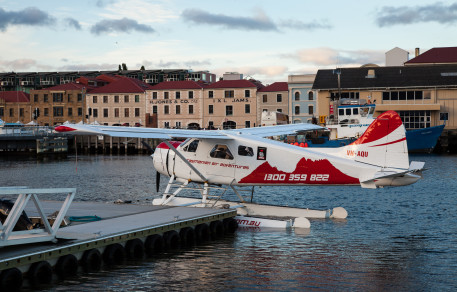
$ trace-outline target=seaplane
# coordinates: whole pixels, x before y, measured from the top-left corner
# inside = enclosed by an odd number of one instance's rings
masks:
[[[239,216],[236,218],[240,226],[265,227],[283,227],[310,228],[310,218],[328,218],[343,219],[347,217],[347,211],[340,206],[329,210],[314,210],[281,206],[271,206],[252,203],[254,186],[329,186],[333,185],[346,186],[358,186],[371,189],[383,187],[411,185],[421,179],[424,163],[409,160],[404,127],[399,115],[393,111],[387,111],[379,116],[368,128],[360,138],[351,144],[340,148],[304,148],[271,139],[269,137],[306,131],[324,129],[318,125],[308,124],[295,124],[227,130],[195,130],[129,127],[71,124],[62,125],[55,128],[57,132],[86,135],[106,135],[114,137],[143,138],[153,138],[162,140],[153,153],[153,165],[157,172],[156,185],[159,189],[160,174],[170,178],[161,198],[154,200],[152,204],[228,208],[236,208]],[[239,202],[222,200],[220,193],[224,194],[229,188],[238,196]],[[190,190],[199,191],[198,199],[178,196],[182,190]],[[244,195],[243,191],[248,191],[248,196]],[[251,203],[247,197],[251,194]]]

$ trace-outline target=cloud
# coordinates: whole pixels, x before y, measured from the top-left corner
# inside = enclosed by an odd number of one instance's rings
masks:
[[[401,24],[409,24],[425,22],[437,22],[443,24],[451,24],[457,21],[457,3],[446,5],[438,1],[437,3],[428,5],[411,7],[403,6],[398,7],[386,6],[381,8],[376,19],[376,22],[379,27],[391,26]]]
[[[114,71],[118,69],[119,64],[109,63],[102,63],[100,64],[92,63],[90,64],[72,64],[66,65],[56,68],[59,71],[108,71],[112,70]]]
[[[67,26],[74,28],[77,30],[81,30],[81,26],[77,20],[73,18],[67,18],[64,20]]]
[[[95,4],[96,4],[97,7],[102,8],[103,8],[108,5],[115,3],[115,1],[113,0],[97,0]]]
[[[325,23],[321,23],[317,21],[315,21],[307,23],[297,20],[290,19],[288,20],[282,20],[279,25],[280,27],[284,28],[288,28],[300,30],[308,30],[325,29],[329,29],[333,27],[329,24]]]
[[[184,20],[198,24],[205,24],[218,25],[230,29],[235,29],[251,31],[251,30],[262,31],[277,31],[278,29],[275,23],[269,18],[261,11],[258,11],[257,15],[253,17],[239,17],[229,16],[221,14],[212,14],[208,12],[198,9],[185,9],[181,15]]]
[[[294,59],[299,61],[304,64],[315,66],[357,66],[369,63],[373,63],[377,64],[384,63],[385,57],[385,51],[363,50],[339,50],[323,47],[325,48],[313,48],[300,50],[294,53],[282,55],[282,57]]]
[[[51,25],[55,23],[55,18],[45,12],[34,7],[29,7],[19,11],[7,11],[1,8],[0,9],[0,31],[5,31],[9,25],[19,25],[42,26],[46,26]]]
[[[28,59],[24,58],[25,59],[18,59],[10,61],[6,61],[0,60],[0,72],[19,71],[32,71],[36,70],[41,71],[39,70],[47,71],[53,68],[52,67],[47,65],[39,64],[36,60],[32,59]]]
[[[112,20],[106,19],[99,22],[92,26],[91,31],[94,34],[99,35],[103,33],[118,32],[129,33],[132,31],[136,31],[146,33],[153,33],[156,31],[152,27],[139,23],[135,20],[126,18],[124,18],[117,20]]]
[[[197,60],[179,61],[181,62],[175,61],[168,61],[168,62],[161,60],[158,62],[154,62],[146,60],[144,60],[141,64],[137,64],[135,65],[139,68],[144,65],[146,69],[170,68],[187,68],[206,67],[211,65],[211,62],[208,60],[202,60],[204,61]]]

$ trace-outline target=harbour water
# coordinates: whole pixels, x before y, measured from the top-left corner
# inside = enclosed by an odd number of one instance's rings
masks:
[[[236,235],[202,246],[138,262],[132,262],[125,266],[88,275],[52,286],[48,291],[242,291],[301,291],[305,290],[408,291],[456,291],[457,284],[457,156],[439,155],[411,155],[410,160],[425,161],[428,169],[420,182],[410,186],[369,190],[356,187],[270,187],[257,188],[253,199],[260,203],[276,204],[321,209],[343,206],[349,213],[347,220],[311,220],[311,229],[307,231],[277,230],[239,230]],[[148,203],[158,195],[155,191],[155,174],[150,156],[77,156],[72,156],[62,160],[38,161],[31,158],[8,158],[0,156],[0,186],[24,186],[41,188],[58,187],[77,187],[77,200],[112,202],[119,199],[142,203]]]

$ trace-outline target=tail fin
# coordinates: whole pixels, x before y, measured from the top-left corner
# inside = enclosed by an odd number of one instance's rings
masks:
[[[399,115],[394,111],[387,111],[382,114],[371,124],[360,138],[349,145],[338,148],[313,148],[317,151],[338,156],[348,159],[352,159],[356,161],[378,166],[388,168],[392,168],[409,169],[409,160],[406,140],[405,129]]]
[[[385,167],[408,169],[409,165],[409,160],[406,139],[405,129],[399,115],[394,111],[387,111],[380,115],[368,128],[360,138],[351,144],[345,147],[344,152],[347,157],[353,157],[355,161],[367,163],[374,165]]]

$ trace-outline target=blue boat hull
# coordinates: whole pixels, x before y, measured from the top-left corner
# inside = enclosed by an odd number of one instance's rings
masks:
[[[433,150],[445,126],[444,124],[439,126],[432,127],[426,128],[406,131],[406,136],[408,148],[408,152],[419,152],[424,151],[428,152]],[[330,148],[341,147],[349,144],[355,141],[355,138],[351,139],[347,139],[329,140],[328,137],[322,137],[318,139],[307,140],[307,147],[315,147]],[[313,143],[313,140],[317,143]]]

